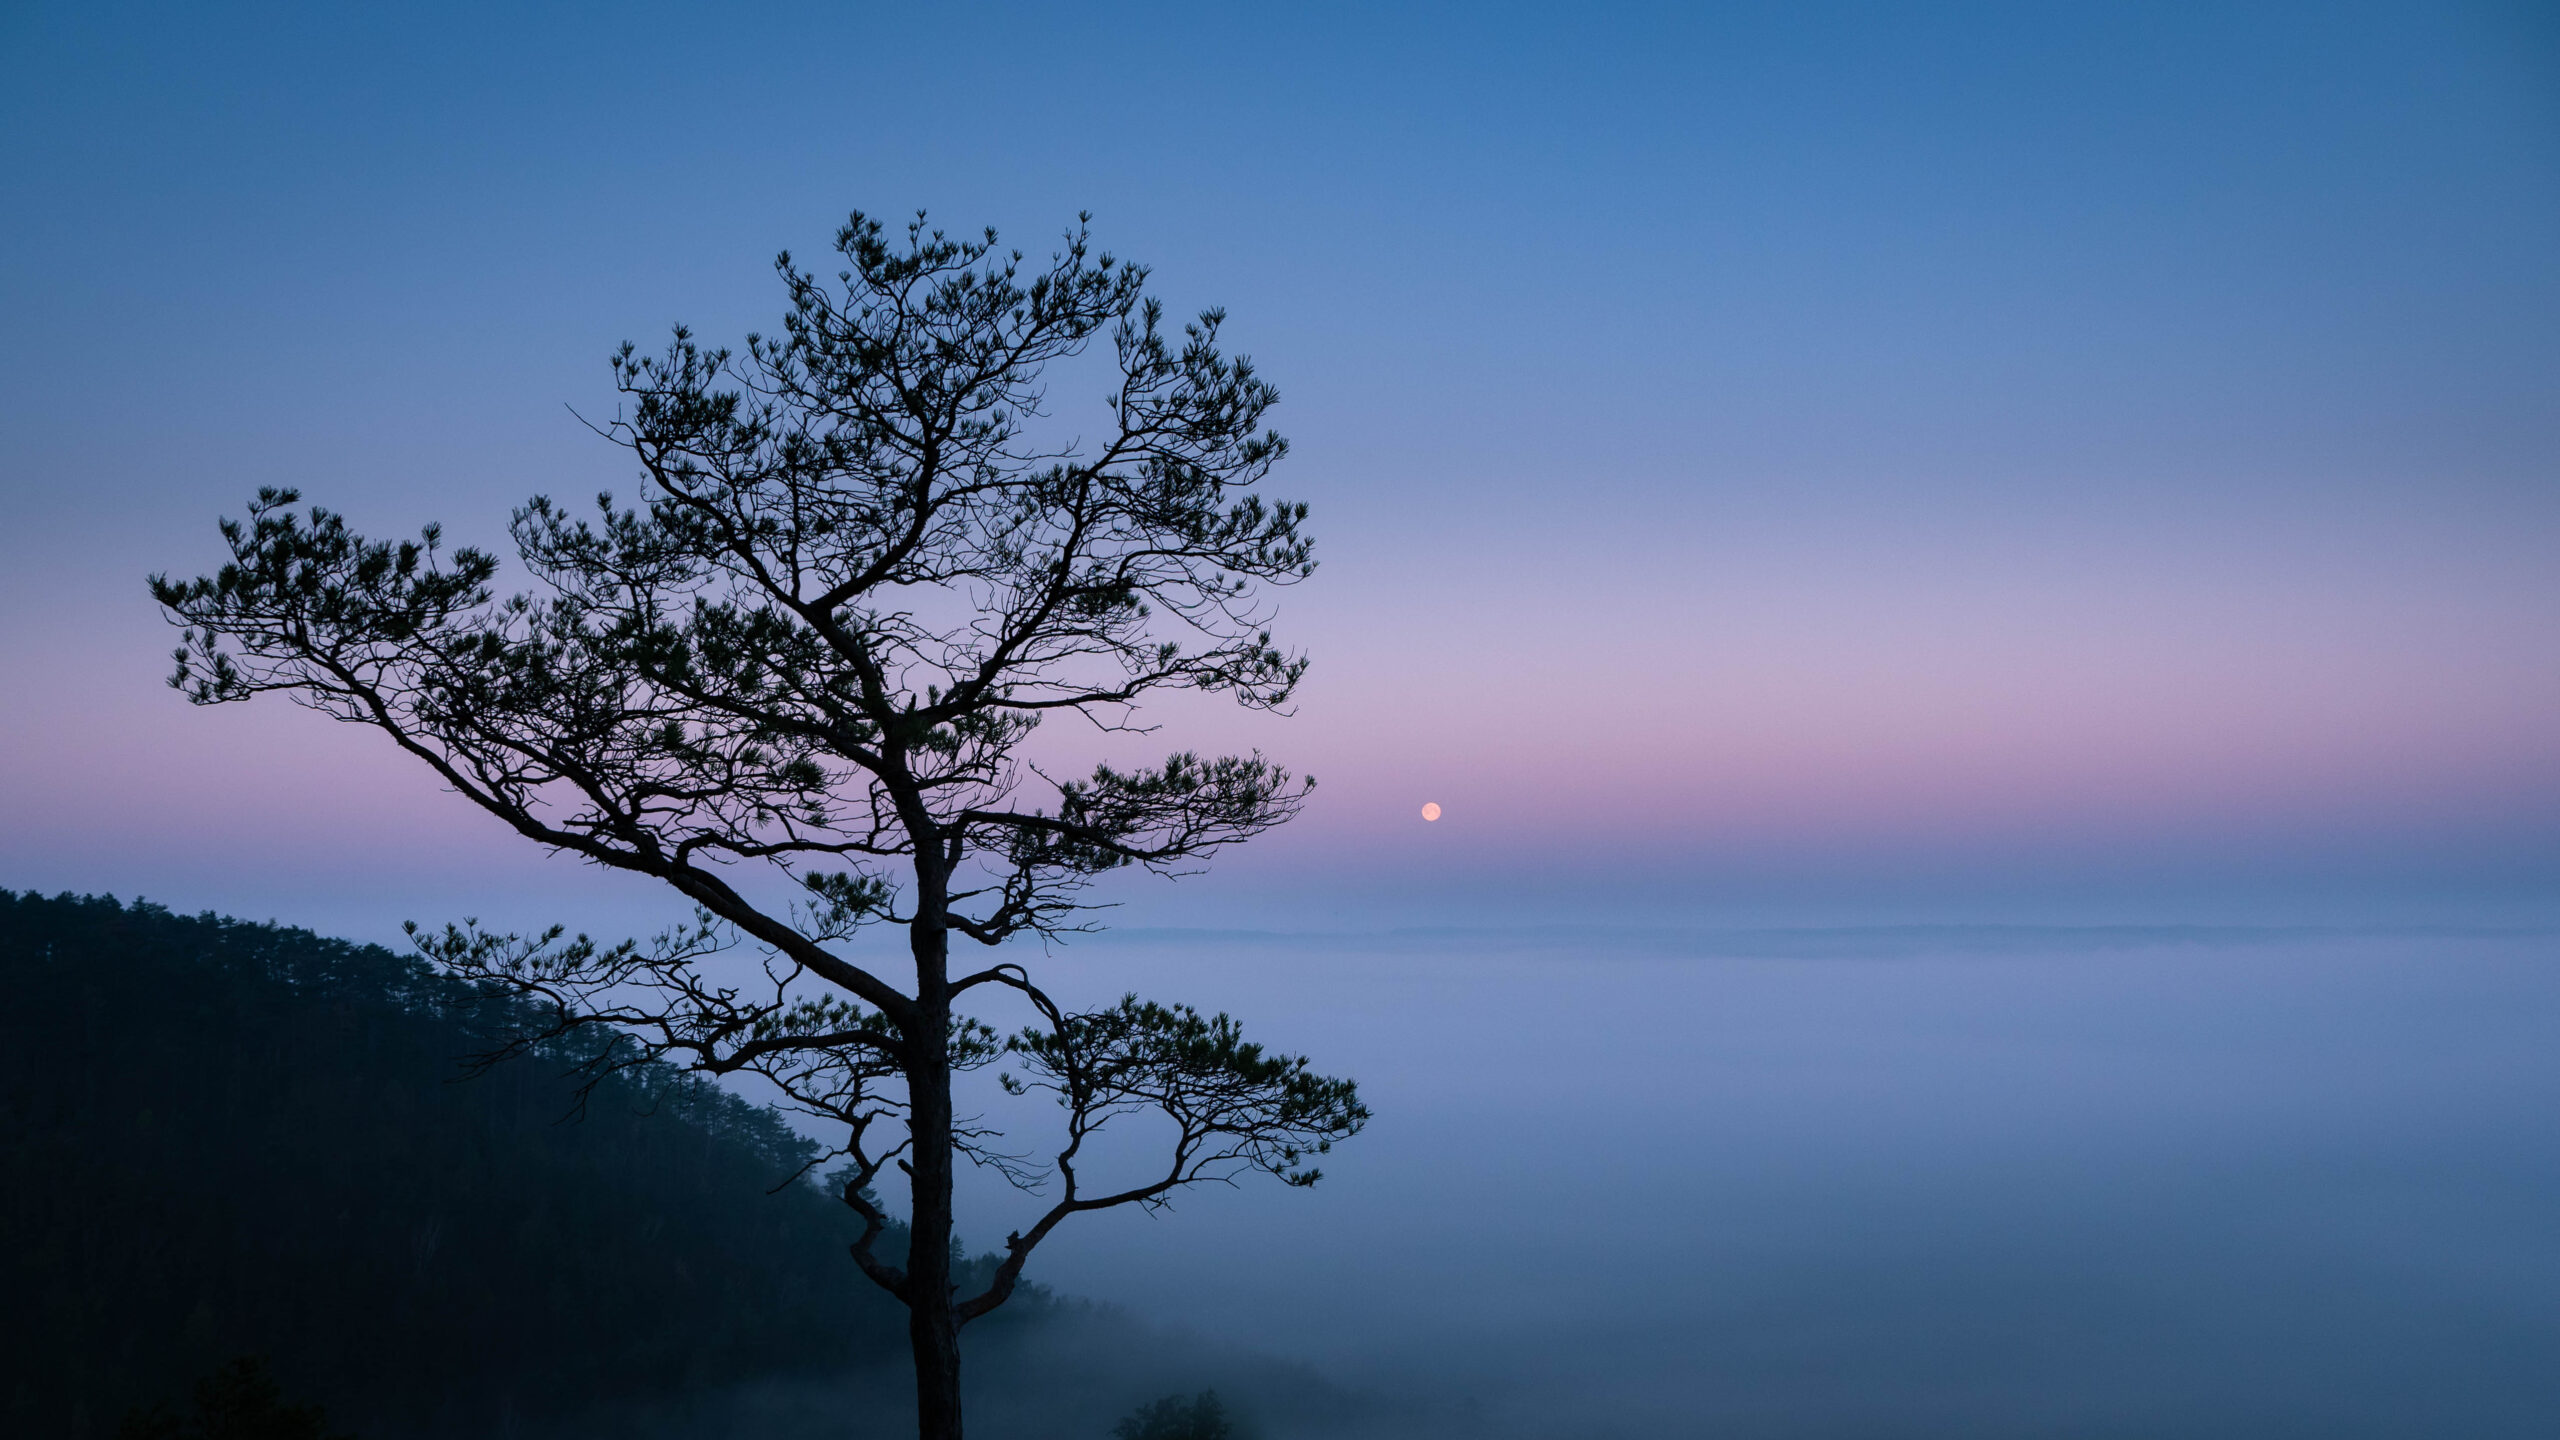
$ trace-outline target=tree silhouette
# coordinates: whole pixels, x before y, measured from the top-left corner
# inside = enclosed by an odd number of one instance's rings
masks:
[[[910,224],[901,244],[857,212],[835,239],[846,265],[832,286],[778,258],[790,300],[781,335],[705,350],[682,328],[657,356],[624,345],[612,365],[626,408],[599,431],[631,452],[645,478],[641,502],[582,517],[539,496],[513,513],[512,537],[540,592],[497,599],[495,557],[476,549],[367,540],[290,490],[268,489],[222,531],[233,557],[214,577],[150,583],[185,632],[172,684],[202,705],[278,692],[334,718],[373,727],[530,841],[670,884],[696,906],[695,921],[645,942],[493,933],[473,923],[411,933],[455,975],[507,987],[548,1007],[539,1044],[590,1032],[596,1074],[652,1059],[767,1078],[803,1110],[839,1125],[862,1273],[907,1305],[926,1440],[961,1435],[958,1330],[1006,1301],[1033,1249],[1066,1218],[1260,1170],[1305,1186],[1318,1156],[1368,1118],[1353,1085],[1246,1041],[1229,1017],[1130,998],[1097,1013],[1064,1009],[1008,958],[954,974],[952,935],[985,945],[1085,928],[1090,880],[1129,865],[1173,874],[1292,817],[1308,787],[1256,753],[1053,777],[1022,750],[1052,716],[1133,732],[1149,696],[1196,690],[1264,710],[1285,705],[1307,662],[1274,645],[1262,591],[1312,573],[1303,509],[1251,493],[1286,448],[1261,422],[1277,394],[1244,359],[1221,355],[1215,309],[1169,336],[1143,269],[1091,251],[1082,221],[1037,274],[1014,252]],[[979,1294],[956,1294],[951,1259],[954,1168],[964,1156],[1047,1198]],[[954,1074],[1009,1058],[1006,1088],[1054,1095],[1067,1132],[1050,1165],[1035,1167],[954,1111]],[[1135,1182],[1097,1187],[1077,1168],[1096,1129],[1139,1110],[1170,1121],[1170,1154]],[[1083,355],[1106,336],[1111,376],[1097,444],[1062,437],[1046,410],[1045,369]],[[902,1265],[873,1251],[889,1224],[870,1187],[893,1162],[908,1178],[910,1243]],[[1036,1019],[1009,1039],[957,1007],[972,990],[1019,994]],[[903,986],[849,943],[873,924],[903,926],[913,983]]]
[[[1194,1396],[1171,1395],[1146,1403],[1119,1422],[1113,1429],[1113,1440],[1230,1440],[1236,1433],[1216,1392],[1204,1391]]]
[[[318,1407],[290,1405],[262,1362],[252,1357],[234,1360],[195,1384],[193,1410],[183,1420],[164,1406],[130,1412],[119,1425],[115,1440],[353,1440],[327,1434],[325,1411]]]

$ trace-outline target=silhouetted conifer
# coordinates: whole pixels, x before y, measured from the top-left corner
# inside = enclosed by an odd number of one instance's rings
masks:
[[[1025,747],[1051,718],[1138,732],[1147,702],[1191,691],[1270,711],[1287,705],[1308,663],[1274,642],[1266,591],[1313,573],[1305,507],[1257,492],[1287,444],[1263,422],[1278,393],[1245,358],[1222,353],[1217,309],[1170,332],[1143,268],[1092,251],[1082,218],[1047,263],[913,221],[902,238],[857,212],[835,237],[843,265],[830,280],[777,258],[789,304],[778,332],[707,350],[682,326],[655,356],[624,344],[612,365],[626,407],[598,431],[627,451],[642,492],[583,511],[537,495],[514,513],[511,538],[537,589],[500,599],[497,557],[425,530],[416,541],[374,541],[288,488],[261,489],[243,521],[220,522],[230,562],[190,582],[154,575],[151,590],[183,630],[172,685],[201,705],[274,694],[382,735],[525,840],[667,886],[697,907],[695,923],[624,944],[451,925],[417,939],[451,973],[512,988],[540,1010],[527,1042],[585,1037],[595,1074],[661,1058],[707,1075],[759,1075],[829,1130],[855,1172],[839,1193],[863,1223],[850,1251],[863,1276],[907,1309],[921,1437],[961,1440],[961,1329],[1006,1304],[1033,1249],[1072,1217],[1262,1172],[1298,1186],[1369,1116],[1352,1083],[1245,1040],[1233,1019],[1139,999],[1070,1012],[1035,981],[1029,946],[972,965],[952,950],[1086,929],[1094,879],[1129,866],[1175,875],[1296,815],[1312,784],[1256,753],[1052,772]],[[955,1167],[967,1158],[1040,1194],[984,1284],[963,1284],[950,1265]],[[954,1106],[954,1075],[1004,1059],[1006,1088],[1055,1100],[1060,1137],[1039,1166]],[[1092,1173],[1092,1133],[1131,1113],[1161,1120],[1162,1157],[1125,1181]],[[1049,412],[1053,381],[1085,356],[1110,374],[1086,440]],[[892,1162],[905,1177],[911,1244],[881,1247],[890,1222],[868,1189]],[[1031,1023],[1005,1038],[970,1011],[988,999],[1023,1007]],[[871,925],[903,931],[903,956],[850,944]]]
[[[1235,1430],[1217,1393],[1211,1390],[1190,1396],[1170,1395],[1144,1404],[1114,1426],[1114,1440],[1232,1440]]]
[[[288,1404],[282,1388],[257,1358],[236,1359],[195,1385],[193,1410],[184,1420],[164,1406],[130,1412],[117,1430],[115,1440],[355,1440],[352,1436],[327,1434],[326,1413],[320,1406]]]

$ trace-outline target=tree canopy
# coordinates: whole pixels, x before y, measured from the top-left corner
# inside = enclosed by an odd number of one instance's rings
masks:
[[[425,531],[416,541],[371,541],[289,489],[268,489],[222,531],[232,557],[214,576],[151,584],[184,631],[172,684],[206,705],[273,693],[380,732],[528,840],[668,884],[698,907],[695,923],[640,942],[431,928],[419,943],[454,974],[505,985],[547,1008],[533,1044],[588,1032],[596,1072],[666,1058],[708,1074],[755,1073],[840,1129],[861,1270],[909,1307],[925,1436],[958,1437],[958,1327],[1004,1303],[1033,1247],[1069,1216],[1255,1170],[1313,1184],[1315,1159],[1367,1119],[1354,1087],[1245,1040],[1231,1019],[1135,998],[1089,1013],[1058,1004],[1015,959],[954,968],[951,936],[988,946],[1080,928],[1094,878],[1128,866],[1176,874],[1297,814],[1310,785],[1256,752],[1052,774],[1024,751],[1044,722],[1072,717],[1106,733],[1143,730],[1145,700],[1187,690],[1266,710],[1286,706],[1308,663],[1273,640],[1268,592],[1313,573],[1304,507],[1256,491],[1287,445],[1262,422],[1278,395],[1245,358],[1224,355],[1216,309],[1169,333],[1145,269],[1093,251],[1081,220],[1047,263],[912,223],[900,239],[859,213],[835,237],[844,265],[829,283],[779,257],[788,304],[779,334],[706,349],[682,328],[660,353],[623,346],[611,364],[624,406],[599,432],[628,451],[643,482],[636,504],[599,496],[586,514],[538,496],[514,512],[511,538],[538,590],[500,598],[495,556]],[[948,1261],[953,1163],[965,1156],[1046,1197],[982,1290],[958,1295]],[[1067,1136],[1046,1167],[1027,1164],[952,1113],[952,1075],[1006,1058],[1062,1107]],[[1090,1186],[1078,1167],[1093,1129],[1139,1109],[1167,1118],[1176,1136],[1168,1162],[1132,1183]],[[870,1188],[892,1162],[908,1174],[910,1241],[903,1263],[876,1248],[891,1223]],[[1092,440],[1050,413],[1053,376],[1103,376]],[[1018,997],[1031,1021],[1004,1037],[957,1004],[982,987]],[[879,923],[906,931],[902,977],[857,943]]]

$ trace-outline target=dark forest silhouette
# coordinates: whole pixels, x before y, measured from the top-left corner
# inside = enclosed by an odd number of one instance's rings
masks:
[[[522,1002],[478,992],[411,958],[292,930],[89,899],[0,895],[0,969],[11,1004],[0,1008],[0,1084],[9,1135],[0,1149],[0,1289],[14,1298],[0,1428],[19,1434],[100,1434],[135,1399],[180,1396],[193,1378],[238,1354],[274,1356],[279,1376],[372,1440],[378,1416],[426,1417],[461,1434],[504,1420],[790,1371],[831,1371],[903,1349],[899,1308],[823,1263],[856,1229],[847,1210],[811,1184],[769,1192],[814,1150],[771,1113],[667,1067],[634,1067],[606,1080],[572,1124],[577,1089],[557,1055],[535,1054],[467,1081],[458,1062],[523,1025]]]
[[[863,1407],[855,1433],[868,1436],[912,1426],[902,1309],[833,1265],[860,1222],[814,1177],[789,1181],[818,1150],[774,1113],[663,1064],[621,1070],[584,1097],[571,1057],[547,1046],[476,1074],[468,1058],[522,1031],[522,1001],[441,976],[419,958],[294,930],[115,899],[0,892],[0,1256],[0,1434],[108,1440],[128,1421],[187,1437],[210,1384],[217,1414],[245,1413],[270,1384],[277,1424],[314,1403],[355,1440],[510,1434],[573,1439],[843,1435],[848,1398]],[[984,1372],[974,1393],[1017,1434],[1099,1437],[1142,1399],[1210,1375],[1318,1428],[1367,1409],[1300,1368],[1168,1340],[1130,1318],[1026,1286],[990,1332],[1007,1363]],[[954,1254],[960,1279],[983,1284],[999,1257]],[[777,1411],[740,1402],[777,1385],[806,1395]]]
[[[329,1428],[325,1408],[297,1403],[286,1395],[259,1358],[242,1356],[195,1383],[190,1405],[183,1411],[164,1402],[130,1410],[114,1432],[113,1440],[359,1440]]]

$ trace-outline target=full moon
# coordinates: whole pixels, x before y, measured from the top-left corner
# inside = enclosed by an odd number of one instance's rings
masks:
[[[1442,814],[1441,806],[1436,803],[1425,803],[1421,808],[1421,816],[1427,822],[1436,822]]]

